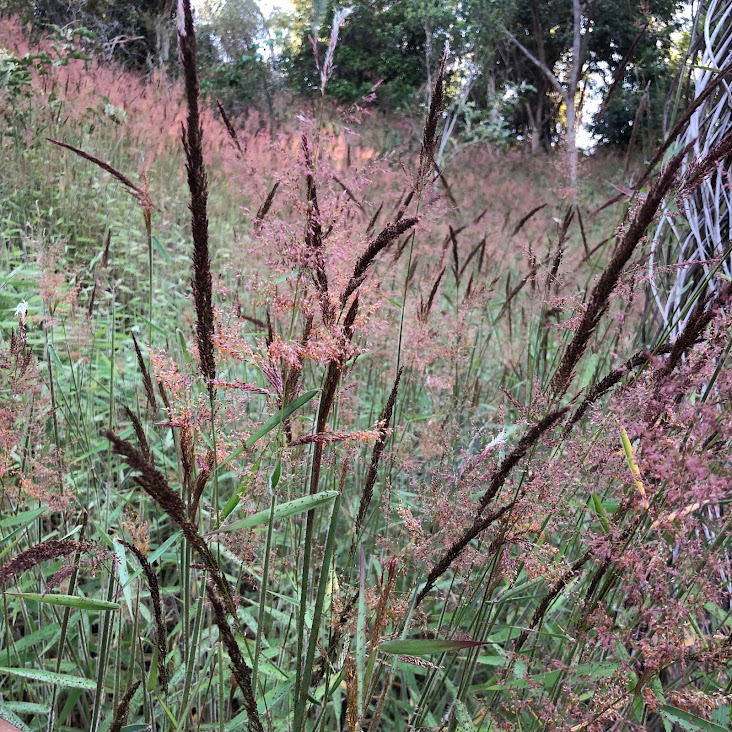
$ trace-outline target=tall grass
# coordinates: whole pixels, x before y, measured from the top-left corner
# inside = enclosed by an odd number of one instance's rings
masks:
[[[440,71],[418,151],[395,162],[370,150],[345,159],[338,154],[351,131],[321,116],[271,139],[231,120],[218,121],[198,98],[191,8],[183,1],[181,43],[185,84],[167,89],[120,76],[129,96],[114,97],[127,121],[103,124],[65,98],[57,109],[45,104],[52,89],[113,73],[78,60],[34,81],[29,97],[5,111],[14,124],[2,148],[16,168],[3,185],[3,245],[0,451],[0,716],[21,729],[47,730],[485,730],[726,729],[730,712],[729,409],[729,287],[708,298],[700,287],[676,336],[645,337],[647,237],[660,210],[695,183],[680,172],[683,150],[646,175],[654,183],[620,217],[600,207],[601,187],[587,182],[576,201],[564,201],[554,185],[562,176],[524,159],[476,150],[436,172],[433,157],[440,116]],[[175,135],[155,133],[149,119],[163,108],[175,109]]]

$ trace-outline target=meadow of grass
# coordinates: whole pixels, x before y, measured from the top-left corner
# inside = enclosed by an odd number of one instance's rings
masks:
[[[42,45],[48,56],[21,69],[11,61],[31,53],[16,26],[0,27],[3,62],[19,85],[3,92],[0,317],[0,718],[20,729],[43,730],[573,730],[724,730],[730,720],[730,458],[729,287],[702,282],[684,300],[686,327],[674,342],[647,302],[647,235],[663,203],[687,194],[695,179],[679,175],[680,158],[667,151],[655,162],[644,195],[601,209],[624,165],[611,157],[587,159],[580,188],[564,190],[565,173],[554,160],[472,146],[456,152],[438,175],[432,161],[439,128],[439,80],[420,140],[413,142],[407,125],[351,109],[343,118],[317,104],[293,125],[274,127],[255,118],[228,121],[197,98],[191,26],[182,38],[183,80],[145,79],[69,54],[74,42]],[[726,147],[700,163],[702,172],[730,153]]]

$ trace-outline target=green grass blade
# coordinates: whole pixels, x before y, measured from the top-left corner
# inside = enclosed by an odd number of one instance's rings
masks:
[[[72,595],[65,595],[61,594],[57,595],[43,595],[39,593],[12,593],[12,596],[20,597],[24,599],[47,604],[90,611],[102,611],[115,610],[119,609],[119,605],[114,602],[89,598],[85,598]]]
[[[333,500],[339,494],[334,489],[307,496],[277,505],[273,512],[275,520],[280,520],[287,517],[307,512],[324,505]],[[263,525],[268,523],[270,519],[270,509],[259,512],[209,533],[210,535]]]
[[[47,684],[86,690],[95,690],[97,685],[94,680],[76,676],[31,668],[18,668],[0,667],[0,674],[7,674]]]

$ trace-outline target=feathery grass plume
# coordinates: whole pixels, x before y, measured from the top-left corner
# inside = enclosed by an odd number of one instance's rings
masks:
[[[142,375],[143,383],[144,388],[149,406],[155,411],[157,411],[158,406],[151,377],[143,359],[141,351],[135,336],[133,332],[132,337],[136,355],[138,366]]]
[[[354,11],[354,7],[344,7],[337,9],[334,13],[331,28],[331,35],[323,64],[320,68],[321,86],[320,85],[321,96],[324,96],[327,83],[334,69],[333,61],[334,55],[338,40],[340,28],[343,23]]]
[[[497,494],[513,468],[544,433],[566,414],[568,407],[550,413],[531,428],[521,439],[515,448],[504,460],[492,478],[488,489],[481,499],[474,523],[451,545],[431,571],[424,586],[417,597],[415,607],[420,604],[432,588],[439,577],[443,575],[459,557],[472,540],[477,537],[515,506],[520,496],[516,497],[507,504],[492,511],[483,517],[483,513],[488,504]]]
[[[337,175],[333,174],[332,178],[343,190],[351,201],[356,204],[360,211],[365,214],[366,212],[364,207],[362,203],[358,200],[350,189]]]
[[[549,388],[557,399],[561,398],[569,387],[574,374],[574,370],[582,356],[597,325],[608,307],[609,299],[617,284],[624,269],[659,209],[663,200],[676,181],[683,159],[688,151],[688,145],[672,158],[651,189],[647,197],[635,214],[611,260],[605,268],[590,296],[578,327],[573,338],[567,347]]]
[[[126,723],[129,712],[130,703],[135,693],[142,683],[141,681],[137,681],[130,686],[125,693],[121,701],[116,707],[114,717],[110,727],[110,732],[121,732],[122,728]]]
[[[371,241],[364,252],[357,261],[352,275],[340,298],[342,306],[363,282],[369,267],[379,253],[391,243],[418,222],[418,217],[409,217],[386,225],[375,239]]]
[[[293,447],[316,443],[321,444],[331,444],[348,440],[353,440],[358,439],[358,433],[331,431],[327,432],[312,434],[301,437],[291,441],[288,446]]]
[[[529,623],[517,638],[514,648],[514,653],[518,653],[525,643],[533,629],[539,624],[554,601],[596,553],[591,547],[583,553],[559,578],[555,580],[550,590],[543,598],[535,610]],[[622,548],[637,529],[639,524],[644,520],[644,516],[639,516],[632,523],[625,527],[616,540],[612,542],[614,550]],[[612,562],[611,558],[615,552],[613,550],[603,562],[589,588],[593,592]],[[613,517],[613,523],[619,526],[627,513],[628,503],[618,509]]]
[[[234,613],[231,589],[214,556],[198,532],[196,526],[188,519],[184,502],[170,487],[164,475],[159,471],[129,442],[118,437],[110,430],[104,430],[103,434],[112,443],[114,453],[124,458],[128,465],[138,473],[132,480],[138,485],[159,504],[162,509],[179,525],[188,541],[203,561],[217,585],[221,594],[227,599],[230,612]]]
[[[442,111],[444,99],[444,75],[449,50],[446,48],[441,60],[435,83],[430,106],[424,127],[416,189],[421,192],[434,165],[437,137],[437,127]]]
[[[371,460],[360,502],[354,529],[354,533],[350,553],[351,557],[355,556],[355,550],[362,525],[373,496],[373,491],[377,476],[379,463],[385,447],[387,431],[390,426],[400,381],[403,371],[403,366],[397,373],[391,392],[379,418],[379,431],[380,437],[374,445],[372,452]]]
[[[528,627],[524,628],[516,640],[514,648],[514,653],[518,653],[523,646],[533,630],[541,620],[546,612],[557,597],[570,582],[580,571],[593,555],[593,550],[587,550],[584,554],[575,561],[554,583],[551,589],[542,599],[535,611],[529,623]]]
[[[589,407],[638,367],[646,365],[652,359],[652,353],[645,351],[641,351],[635,354],[620,367],[611,372],[591,388],[582,402],[564,426],[563,435],[567,436],[574,426],[584,415]],[[671,352],[671,344],[666,344],[654,350],[656,356]]]
[[[509,503],[490,512],[482,518],[476,518],[475,522],[451,545],[431,570],[423,587],[417,595],[414,607],[418,607],[434,586],[436,582],[452,565],[460,556],[468,545],[483,532],[515,507],[517,500],[516,498]]]
[[[197,69],[196,40],[190,0],[178,0],[178,34],[181,62],[183,70],[187,108],[187,123],[182,129],[182,140],[185,153],[188,184],[190,195],[191,228],[194,247],[193,256],[193,274],[192,285],[196,314],[196,327],[201,373],[207,381],[210,395],[213,399],[214,390],[210,383],[216,376],[216,369],[213,340],[214,332],[214,318],[212,298],[212,281],[207,210],[208,192],[208,182],[204,163],[202,142],[203,132],[199,106],[199,85]]]
[[[251,732],[264,732],[253,691],[251,673],[243,658],[237,642],[227,621],[225,610],[217,589],[211,581],[207,579],[206,588],[208,597],[212,607],[214,620],[218,626],[221,639],[232,663],[234,677],[244,696],[245,707],[247,712],[247,729]]]
[[[488,488],[480,500],[477,515],[479,518],[491,500],[493,500],[503,486],[511,471],[526,454],[550,428],[567,413],[568,408],[562,408],[549,413],[523,435],[516,446],[504,460],[492,477]]]
[[[167,644],[166,631],[162,607],[162,600],[156,575],[146,557],[138,547],[131,543],[120,540],[121,544],[134,553],[138,560],[146,577],[154,612],[156,627],[156,639],[159,659],[158,666],[158,674],[163,692],[167,695],[168,687],[168,676],[166,666],[167,652]]]
[[[72,554],[76,552],[90,552],[93,545],[86,541],[60,540],[49,540],[33,546],[17,555],[8,563],[0,568],[0,585],[5,584],[15,576],[28,570],[42,562]]]
[[[680,194],[682,197],[689,194],[704,182],[717,168],[719,162],[732,155],[732,131],[722,138],[722,140],[711,148],[707,154],[700,160],[696,160],[688,167],[681,184]]]

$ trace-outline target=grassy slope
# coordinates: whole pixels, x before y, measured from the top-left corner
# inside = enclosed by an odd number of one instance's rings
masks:
[[[4,263],[0,310],[5,342],[18,323],[16,305],[27,302],[27,340],[34,357],[23,370],[9,345],[4,370],[0,552],[5,562],[37,542],[80,536],[96,542],[93,552],[37,565],[5,585],[0,663],[4,704],[40,731],[54,708],[56,729],[108,729],[124,693],[138,680],[129,721],[191,729],[245,726],[240,701],[203,592],[203,572],[169,516],[139,489],[100,433],[104,427],[131,438],[130,408],[143,425],[156,466],[190,506],[196,478],[229,456],[280,408],[278,393],[295,363],[303,365],[298,394],[322,388],[329,363],[343,364],[318,488],[343,490],[336,517],[329,502],[315,512],[311,538],[299,513],[277,522],[208,537],[238,596],[239,643],[250,658],[259,644],[257,699],[271,729],[286,729],[297,710],[293,686],[311,665],[298,663],[297,637],[307,646],[313,614],[323,607],[307,728],[338,729],[354,714],[373,729],[440,728],[449,709],[457,729],[540,728],[604,728],[614,723],[658,726],[661,703],[691,711],[665,712],[667,721],[686,713],[725,722],[725,674],[701,659],[727,627],[718,574],[698,567],[724,564],[723,519],[697,510],[718,498],[709,475],[724,478],[728,465],[703,451],[698,504],[676,525],[673,516],[695,504],[657,464],[674,458],[683,473],[688,450],[671,425],[643,460],[650,512],[639,498],[632,453],[623,454],[618,419],[642,448],[647,383],[565,442],[550,433],[517,468],[497,500],[522,500],[463,554],[403,627],[417,586],[471,521],[492,474],[520,437],[550,407],[550,382],[585,300],[613,249],[617,210],[589,215],[607,195],[612,160],[589,160],[575,209],[562,194],[562,172],[550,161],[471,147],[454,157],[444,172],[454,203],[439,182],[425,192],[415,238],[406,235],[381,254],[360,291],[360,312],[351,346],[337,326],[324,323],[304,251],[305,175],[299,129],[261,135],[254,120],[240,132],[238,153],[213,115],[205,116],[217,321],[218,410],[214,433],[198,371],[189,291],[190,265],[187,201],[179,136],[181,90],[159,79],[149,86],[113,69],[73,62],[34,82],[31,96],[4,110],[12,126],[3,141],[4,174],[0,184]],[[417,166],[408,146],[385,158],[378,149],[379,129],[366,122],[361,139],[346,135],[335,124],[303,126],[317,157],[316,181],[325,239],[325,268],[332,292],[341,290],[371,235],[393,219]],[[233,520],[270,507],[270,484],[280,504],[308,493],[313,447],[287,445],[286,430],[277,427],[218,469],[204,488],[196,521],[201,533],[217,528],[224,505],[239,491]],[[578,371],[571,393],[588,388],[654,336],[643,312],[641,257],[615,296]],[[405,368],[372,499],[360,537],[353,535],[381,414],[399,364]],[[95,154],[138,183],[145,172],[154,206],[149,245],[140,207],[118,182],[86,161],[51,146],[44,137],[56,138]],[[148,550],[162,589],[169,687],[162,693],[152,596],[120,538]],[[425,649],[380,654],[376,644],[403,632],[410,637],[468,637],[486,642],[483,648],[414,658]],[[131,339],[135,332],[171,406],[149,406]],[[115,611],[58,606],[17,593],[44,592],[54,576],[50,592],[117,602]],[[318,398],[296,411],[290,427],[295,441],[313,434]],[[276,180],[280,183],[272,208],[257,227],[252,220]],[[536,626],[531,619],[557,586],[557,597]],[[297,616],[304,580],[308,580],[304,619]],[[314,324],[306,344],[298,346],[310,313]],[[688,546],[688,562],[663,563]],[[320,655],[335,638],[335,654],[324,664]],[[704,445],[709,433],[691,433],[691,444]],[[688,379],[709,378],[709,361]],[[43,671],[71,675],[57,685]],[[264,603],[259,592],[268,555]],[[329,563],[326,536],[335,538]]]

